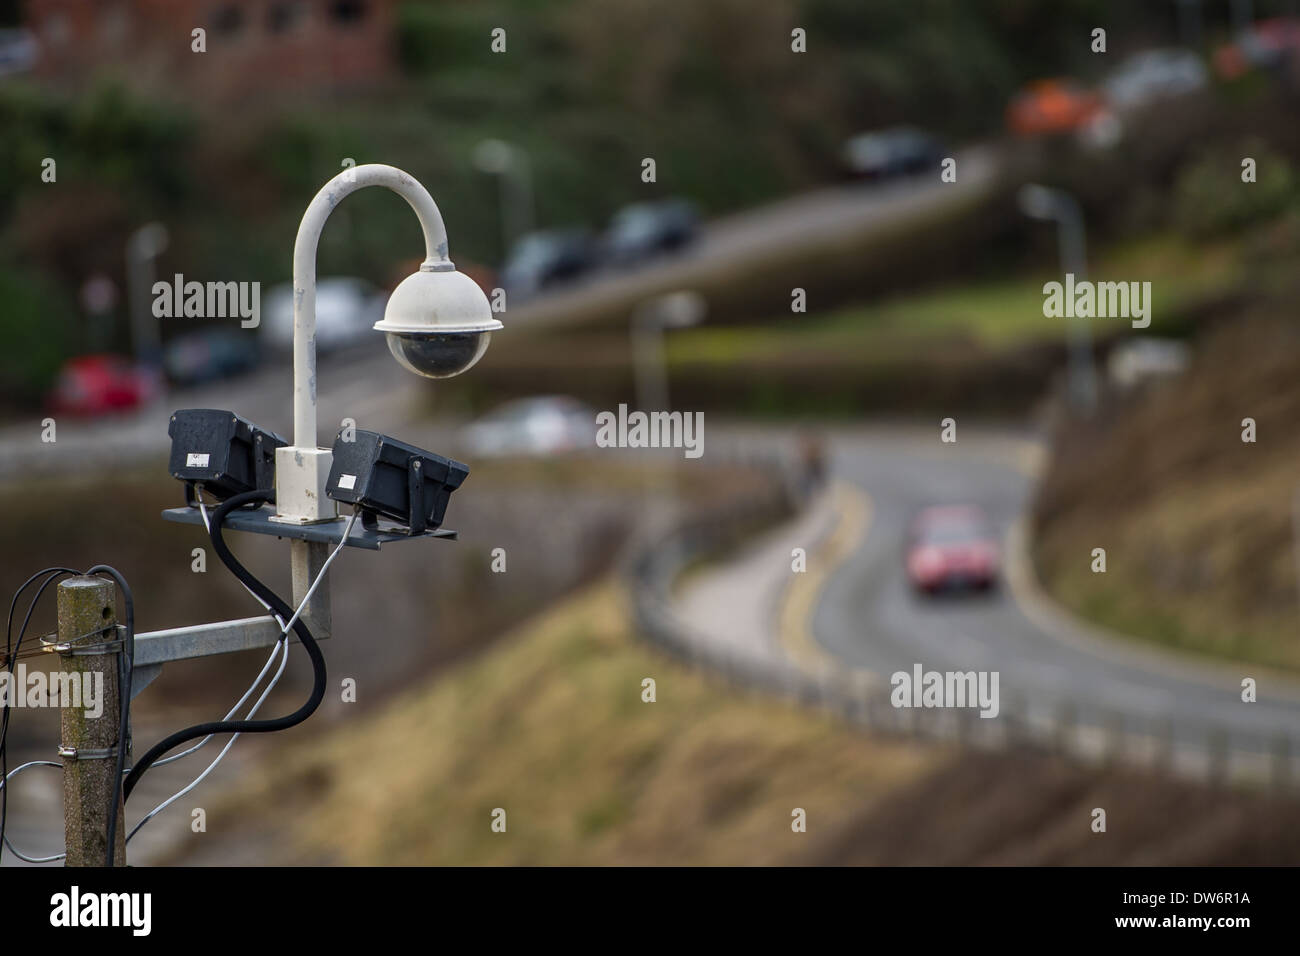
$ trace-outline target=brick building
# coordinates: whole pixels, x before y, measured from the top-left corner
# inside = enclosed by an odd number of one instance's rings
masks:
[[[53,83],[77,84],[97,73],[109,72],[131,84],[156,89],[178,88],[188,94],[223,101],[265,94],[306,92],[356,87],[384,78],[394,69],[393,0],[25,0],[25,21],[39,43],[37,75]],[[193,30],[205,29],[206,53],[193,52]]]

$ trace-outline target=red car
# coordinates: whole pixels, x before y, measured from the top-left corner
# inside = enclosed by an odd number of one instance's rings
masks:
[[[1300,59],[1300,17],[1278,17],[1256,21],[1239,35],[1236,42],[1219,48],[1214,52],[1213,61],[1216,72],[1226,80],[1234,80],[1253,69],[1285,69],[1288,60]]]
[[[953,505],[927,508],[918,515],[912,524],[906,557],[906,571],[910,584],[919,592],[931,594],[948,589],[966,589],[990,590],[995,584],[998,576],[999,555],[996,538],[982,510],[975,506]]]
[[[49,406],[54,413],[91,416],[135,409],[147,404],[161,392],[158,375],[121,357],[110,355],[91,355],[74,358],[65,363],[49,396]]]

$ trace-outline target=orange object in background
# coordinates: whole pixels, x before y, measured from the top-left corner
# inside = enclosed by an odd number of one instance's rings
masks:
[[[1048,79],[1032,82],[1013,98],[1006,111],[1007,126],[1015,134],[1025,136],[1058,134],[1074,132],[1085,128],[1101,114],[1103,107],[1100,96],[1067,79]]]

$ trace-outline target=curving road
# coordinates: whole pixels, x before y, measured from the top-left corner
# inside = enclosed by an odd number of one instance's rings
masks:
[[[925,671],[998,671],[1001,715],[1024,719],[1040,734],[1053,734],[1065,719],[1075,749],[1097,755],[1121,733],[1126,753],[1155,757],[1167,746],[1177,768],[1199,772],[1206,768],[1212,751],[1221,753],[1225,773],[1267,774],[1280,734],[1289,739],[1291,761],[1300,750],[1300,683],[1260,668],[1194,658],[1104,632],[1071,616],[1040,592],[1018,540],[1042,449],[1027,435],[962,429],[957,444],[941,444],[937,426],[931,429],[876,426],[828,436],[836,489],[799,518],[761,537],[725,563],[689,577],[677,590],[676,611],[696,641],[717,653],[763,665],[775,662],[815,677],[830,672],[889,691],[888,676],[921,664]],[[926,599],[913,595],[902,568],[906,531],[913,514],[927,505],[959,502],[980,504],[1004,539],[1005,582],[992,594]],[[808,575],[791,575],[791,548],[802,547],[808,552]],[[1243,703],[1240,682],[1247,675],[1257,680],[1258,702]],[[749,441],[789,441],[790,436],[770,432]]]
[[[1003,710],[1018,710],[1033,721],[1044,722],[1072,703],[1080,727],[1102,729],[1121,719],[1126,733],[1152,737],[1171,731],[1177,748],[1199,751],[1215,732],[1225,732],[1232,751],[1268,755],[1282,732],[1300,744],[1300,688],[1259,668],[1218,665],[1110,638],[1072,619],[1040,594],[1017,543],[1018,524],[1032,493],[1030,446],[1004,437],[961,437],[957,444],[941,444],[936,427],[932,436],[878,434],[862,439],[841,439],[834,443],[834,471],[870,496],[874,504],[870,528],[847,560],[830,575],[813,615],[812,632],[820,648],[844,664],[885,675],[921,664],[928,670],[998,670]],[[991,597],[923,599],[912,594],[904,575],[902,556],[907,524],[918,508],[944,502],[973,502],[984,508],[1004,538],[1008,581]],[[1240,681],[1249,675],[1258,681],[1258,702],[1242,703]]]

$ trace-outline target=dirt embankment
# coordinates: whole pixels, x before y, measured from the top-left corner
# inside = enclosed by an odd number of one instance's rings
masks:
[[[1184,375],[1137,395],[1112,401],[1093,422],[1069,421],[1060,428],[1034,510],[1035,558],[1041,578],[1058,598],[1081,613],[1126,633],[1206,654],[1300,670],[1300,644],[1294,638],[1300,615],[1293,523],[1300,481],[1300,327],[1290,320],[1241,317],[1204,333],[1197,341],[1194,363]],[[1106,573],[1093,572],[1094,548],[1105,548]]]

